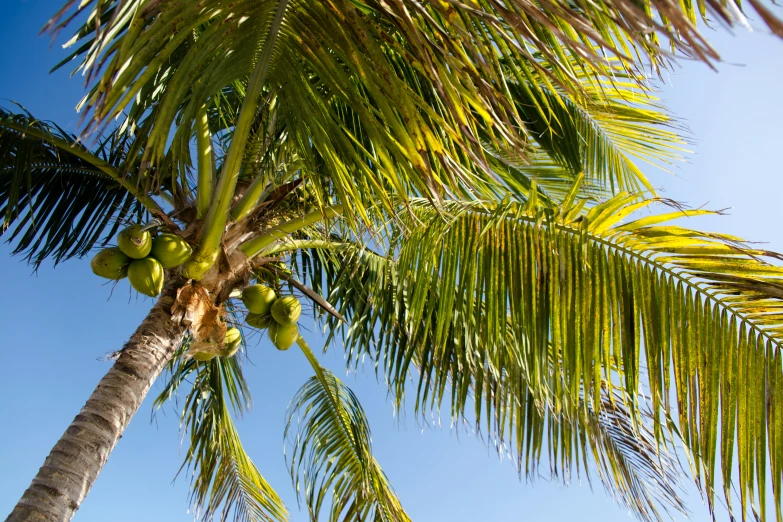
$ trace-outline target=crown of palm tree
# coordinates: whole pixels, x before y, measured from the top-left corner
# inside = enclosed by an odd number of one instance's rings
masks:
[[[659,201],[635,161],[665,165],[678,160],[684,144],[677,126],[653,98],[641,70],[669,64],[668,48],[711,63],[719,57],[696,30],[697,18],[709,15],[730,24],[742,16],[734,2],[642,2],[414,1],[100,0],[67,4],[47,28],[57,32],[86,10],[87,16],[70,45],[92,85],[82,104],[89,130],[105,131],[94,147],[26,113],[0,112],[0,208],[16,248],[34,263],[80,256],[109,241],[122,221],[156,219],[187,237],[198,250],[184,274],[198,280],[237,251],[313,299],[331,338],[342,337],[350,365],[368,357],[383,374],[398,405],[409,395],[422,415],[447,405],[454,419],[468,419],[518,459],[520,473],[534,474],[547,454],[554,474],[593,473],[641,518],[656,521],[668,509],[684,509],[673,483],[679,468],[666,451],[676,442],[683,445],[712,510],[720,483],[731,507],[731,485],[738,485],[742,517],[751,511],[766,521],[767,472],[780,521],[783,460],[782,414],[783,270],[768,261],[781,258],[725,235],[703,233],[671,225],[670,219],[706,213],[681,208],[632,220],[631,215]],[[322,367],[301,338],[300,345],[316,374],[293,399],[286,429],[292,480],[314,520],[327,511],[331,520],[409,520],[371,449],[369,428],[359,403],[347,387]],[[170,379],[157,405],[188,388],[181,421],[191,440],[184,466],[193,468],[192,500],[204,520],[232,515],[238,520],[284,520],[288,512],[241,447],[231,416],[248,405],[249,395],[238,358],[201,362],[181,356],[190,350],[187,340],[169,364]],[[773,31],[783,36],[781,24],[761,3],[750,3]],[[270,262],[286,254],[295,273],[289,276]]]

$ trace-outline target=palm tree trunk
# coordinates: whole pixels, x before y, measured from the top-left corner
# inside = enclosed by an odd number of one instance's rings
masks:
[[[172,320],[170,312],[180,281],[172,280],[164,289],[160,298],[121,351],[120,356],[100,382],[83,408],[54,447],[31,484],[5,522],[66,522],[70,520],[86,496],[113,449],[154,382],[174,353],[184,336],[185,328]]]

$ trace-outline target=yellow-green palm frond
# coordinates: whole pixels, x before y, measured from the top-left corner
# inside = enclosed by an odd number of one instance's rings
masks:
[[[287,509],[275,491],[260,473],[244,449],[232,418],[231,409],[240,412],[249,406],[250,397],[241,369],[238,357],[225,358],[217,357],[204,363],[183,356],[190,346],[187,339],[167,367],[171,376],[160,395],[155,399],[155,406],[159,408],[172,399],[176,399],[182,385],[188,388],[182,405],[181,424],[183,435],[188,437],[189,446],[181,469],[191,473],[191,501],[196,516],[205,522],[215,519],[226,520],[231,516],[236,522],[281,522],[289,520]]]
[[[766,521],[767,474],[771,474],[773,496],[780,516],[783,470],[780,401],[783,397],[783,267],[770,263],[781,256],[751,247],[731,236],[694,231],[668,223],[675,218],[710,213],[680,208],[623,223],[629,215],[656,202],[623,193],[585,212],[574,191],[561,208],[541,207],[531,200],[528,204],[448,202],[440,210],[423,200],[413,203],[410,214],[399,214],[405,225],[390,247],[391,258],[362,253],[362,262],[346,269],[331,291],[330,301],[352,323],[345,342],[349,359],[357,363],[362,356],[372,356],[399,401],[408,393],[411,372],[418,373],[418,384],[412,392],[419,410],[428,410],[450,400],[453,415],[462,416],[474,405],[477,423],[524,455],[528,423],[517,390],[528,390],[539,409],[550,405],[569,416],[588,407],[600,412],[603,385],[623,390],[632,415],[639,413],[638,392],[649,390],[655,436],[660,441],[668,429],[682,438],[696,477],[713,508],[715,488],[722,482],[730,507],[732,486],[738,489],[741,503],[733,509],[744,514],[752,510]],[[676,429],[663,422],[664,413],[676,423]]]
[[[540,465],[546,457],[550,476],[569,484],[575,476],[589,481],[597,475],[607,493],[645,521],[663,520],[663,513],[686,512],[678,488],[680,465],[668,451],[674,447],[666,433],[656,440],[651,413],[646,410],[633,412],[626,405],[622,389],[603,386],[599,409],[584,403],[584,391],[580,392],[577,405],[557,403],[531,387],[532,383],[521,377],[524,373],[518,358],[507,358],[503,369],[491,368],[479,361],[469,361],[459,349],[460,339],[448,352],[438,356],[422,345],[413,346],[401,331],[398,318],[383,315],[397,296],[388,283],[396,277],[395,262],[353,242],[336,238],[331,244],[300,252],[302,273],[314,287],[331,290],[330,299],[349,314],[348,337],[343,339],[350,364],[356,364],[368,354],[363,348],[369,343],[382,351],[371,352],[377,371],[421,374],[421,368],[428,372],[440,372],[444,379],[432,378],[420,379],[416,393],[416,410],[423,414],[440,408],[449,395],[452,399],[451,410],[454,419],[474,419],[478,430],[487,434],[501,456],[509,454],[516,458],[519,474],[533,479],[545,472]],[[401,402],[411,381],[394,381],[393,395]],[[378,323],[396,326],[381,326],[382,334],[390,336],[381,341],[373,335],[378,332],[369,327]],[[400,353],[382,345],[396,342],[403,343]],[[330,335],[339,335],[338,323],[330,319]],[[509,334],[507,344],[513,346],[513,336]]]
[[[578,408],[569,414],[562,412],[558,415],[551,413],[540,421],[532,421],[539,413],[529,413],[527,421],[529,430],[538,430],[539,435],[530,438],[529,441],[545,435],[549,461],[556,462],[550,471],[565,474],[567,480],[575,467],[577,475],[581,473],[589,480],[594,470],[606,492],[618,503],[625,506],[641,520],[651,522],[665,519],[664,514],[673,516],[675,512],[688,514],[680,493],[680,477],[682,469],[674,455],[675,447],[670,440],[657,440],[652,428],[652,412],[645,410],[640,418],[626,406],[625,398],[619,390],[607,391],[608,387],[604,386],[600,410],[594,411],[590,406]],[[538,412],[533,395],[529,394],[529,407]],[[546,419],[547,429],[538,428],[536,424]]]
[[[664,132],[651,132],[657,145],[645,150],[638,143],[640,128],[659,127],[668,121],[651,109],[643,91],[633,92],[634,100],[611,101],[634,90],[627,86],[640,79],[616,60],[593,61],[599,72],[583,64],[585,43],[577,38],[572,49],[560,37],[544,34],[568,26],[566,11],[578,17],[586,14],[587,6],[561,6],[542,15],[558,22],[553,26],[539,17],[522,21],[529,4],[482,2],[472,9],[457,3],[314,1],[291,1],[276,38],[261,98],[262,111],[273,102],[285,119],[288,139],[297,144],[303,157],[311,154],[323,163],[342,199],[360,201],[354,212],[367,219],[365,204],[390,208],[391,194],[414,194],[436,199],[450,196],[491,197],[504,188],[503,176],[493,170],[491,154],[519,154],[538,140],[561,162],[605,184],[631,188],[646,182],[618,150],[665,162],[671,151],[657,148],[672,137]],[[106,0],[77,34],[84,67],[102,74],[84,103],[95,122],[104,122],[135,102],[139,111],[154,111],[154,122],[138,135],[145,140],[145,159],[158,165],[172,149],[174,165],[186,155],[199,111],[232,88],[238,94],[257,62],[278,2],[211,0],[206,4]],[[609,18],[593,17],[589,23],[606,24]],[[100,13],[104,18],[98,31],[93,24]],[[597,138],[579,134],[601,130]],[[535,31],[521,28],[545,23]],[[594,124],[583,123],[588,114]]]
[[[318,521],[324,507],[329,509],[328,520],[348,522],[410,522],[387,477],[372,454],[370,428],[362,407],[353,392],[330,372],[320,365],[301,337],[298,342],[316,371],[316,375],[306,382],[293,399],[288,409],[285,437],[289,443],[287,449],[291,475],[299,497],[305,499],[312,521]]]
[[[644,162],[665,169],[682,160],[685,151],[684,129],[663,107],[652,91],[636,84],[616,65],[612,79],[593,79],[583,72],[577,75],[581,89],[581,96],[571,96],[557,87],[550,89],[542,87],[538,92],[517,83],[508,84],[516,106],[534,142],[530,144],[531,154],[545,152],[557,164],[572,173],[571,180],[583,173],[587,182],[614,192],[623,191],[654,194],[654,189],[635,162]]]

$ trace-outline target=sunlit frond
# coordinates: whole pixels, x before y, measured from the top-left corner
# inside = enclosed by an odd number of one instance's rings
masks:
[[[646,184],[641,172],[628,161],[628,155],[665,163],[677,136],[662,127],[668,122],[645,91],[636,88],[642,80],[628,60],[598,58],[604,50],[628,57],[634,53],[622,46],[634,42],[657,57],[660,50],[649,31],[657,15],[623,4],[550,6],[544,10],[525,2],[482,2],[471,8],[457,2],[321,2],[292,0],[277,37],[261,96],[259,115],[274,105],[278,119],[303,162],[325,167],[341,201],[351,203],[350,212],[366,220],[374,205],[390,210],[392,195],[492,197],[514,183],[493,169],[491,154],[521,154],[535,144],[545,147],[557,161],[604,185],[631,188]],[[259,57],[277,2],[211,0],[204,4],[112,0],[101,4],[100,13],[113,13],[96,29],[91,19],[77,33],[84,68],[102,75],[84,103],[97,124],[106,121],[132,104],[155,113],[154,123],[138,135],[145,140],[145,156],[153,164],[184,161],[199,112],[215,100],[240,94]],[[691,25],[677,26],[671,16],[693,17],[692,7],[659,0],[647,7],[665,8],[669,20],[658,28],[677,27],[687,48],[705,53]],[[653,145],[643,148],[638,135],[649,128],[645,136]],[[732,13],[715,3],[715,12]]]
[[[367,253],[356,254],[360,263],[346,264],[331,289],[330,300],[350,322],[345,345],[350,362],[371,356],[399,401],[411,392],[421,412],[450,401],[453,416],[462,417],[473,406],[478,425],[525,457],[528,441],[527,402],[520,403],[518,390],[528,390],[538,408],[554,404],[556,412],[574,413],[585,408],[601,411],[602,386],[624,390],[628,409],[634,416],[639,412],[638,394],[643,385],[650,392],[654,433],[660,442],[669,428],[660,415],[670,414],[689,454],[698,482],[704,487],[710,506],[714,506],[714,490],[722,480],[728,501],[732,485],[740,491],[739,513],[754,510],[764,520],[768,472],[772,477],[772,488],[778,510],[783,469],[779,431],[780,409],[776,406],[781,389],[783,329],[783,268],[767,262],[780,256],[753,248],[730,236],[693,231],[667,223],[674,218],[709,213],[682,209],[622,223],[632,212],[651,205],[656,200],[638,201],[634,195],[622,194],[584,213],[572,198],[560,209],[489,203],[448,203],[445,215],[423,200],[415,204],[396,243],[391,246],[392,259]],[[418,374],[416,388],[410,389],[410,374]],[[731,481],[738,467],[739,481]],[[672,391],[678,403],[669,402]]]
[[[509,83],[509,88],[530,134],[534,139],[533,154],[545,152],[558,164],[572,173],[571,180],[581,173],[587,181],[597,186],[623,191],[653,193],[653,188],[634,161],[640,161],[666,168],[681,160],[684,151],[683,129],[665,110],[651,92],[640,89],[618,66],[611,80],[589,78],[584,72],[577,75],[583,95],[579,97],[571,97],[556,86],[552,91],[543,87],[541,93],[515,83]]]
[[[330,372],[321,367],[301,337],[298,342],[316,371],[316,375],[306,382],[291,402],[287,415],[285,437],[288,442],[286,450],[293,482],[300,497],[304,499],[312,521],[318,520],[322,510],[329,509],[328,520],[348,522],[406,522],[410,520],[380,466],[372,454],[370,430],[363,410],[353,392]]]
[[[533,479],[543,472],[540,466],[545,456],[548,460],[549,475],[568,483],[575,476],[589,479],[596,474],[609,494],[644,520],[662,520],[662,512],[686,511],[677,489],[679,464],[668,452],[672,445],[667,436],[657,441],[652,431],[652,416],[645,411],[632,413],[626,406],[620,389],[602,388],[601,407],[596,409],[584,403],[582,391],[576,409],[570,402],[562,405],[539,400],[542,395],[529,388],[530,383],[519,377],[524,371],[517,366],[495,371],[479,364],[466,363],[457,353],[458,348],[442,357],[452,360],[420,361],[419,356],[428,350],[411,350],[412,361],[389,360],[395,357],[408,357],[400,353],[373,354],[379,370],[398,364],[405,365],[413,372],[423,363],[445,375],[442,385],[458,376],[460,385],[469,386],[466,394],[445,384],[437,397],[417,404],[416,409],[422,413],[438,408],[449,394],[461,404],[451,403],[454,419],[478,419],[477,429],[488,433],[501,456],[508,453],[516,457],[519,473]],[[354,325],[347,327],[349,333],[345,349],[349,351],[349,360],[355,364],[364,354],[352,350],[366,341],[374,344],[377,340],[365,336],[373,334],[366,326],[377,321],[396,321],[376,314],[382,306],[374,306],[386,287],[378,282],[395,273],[395,262],[354,243],[334,243],[338,247],[318,248],[300,253],[303,276],[308,277],[314,286],[321,284],[332,289],[331,297],[343,304],[349,300],[357,306],[351,309]],[[417,398],[436,392],[420,381]],[[405,383],[398,383],[395,393],[399,401],[405,395]],[[504,431],[512,427],[515,434],[507,440]],[[473,390],[476,385],[483,387],[478,396]],[[331,321],[332,333],[338,323]]]

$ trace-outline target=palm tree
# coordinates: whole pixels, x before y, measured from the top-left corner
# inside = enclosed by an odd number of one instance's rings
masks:
[[[192,500],[204,519],[232,514],[239,520],[284,520],[286,509],[243,450],[230,416],[246,404],[247,389],[238,356],[201,361],[189,356],[207,340],[221,342],[228,323],[243,321],[236,292],[257,278],[282,291],[288,286],[312,301],[332,337],[341,337],[351,364],[369,356],[399,404],[411,394],[420,413],[448,406],[454,419],[470,419],[498,445],[518,458],[520,473],[534,473],[546,447],[557,474],[580,470],[591,458],[603,483],[642,518],[653,520],[682,505],[670,483],[677,469],[666,451],[679,440],[712,509],[716,487],[722,486],[730,507],[732,485],[740,491],[737,512],[766,519],[767,474],[780,520],[783,465],[782,411],[783,269],[767,261],[781,258],[725,235],[703,233],[668,224],[674,218],[709,212],[680,208],[633,219],[632,213],[661,203],[633,159],[665,164],[679,155],[676,127],[645,87],[642,68],[668,65],[662,44],[709,62],[719,58],[695,29],[697,10],[732,24],[741,15],[734,4],[663,1],[586,3],[359,1],[102,0],[67,4],[48,29],[57,32],[78,15],[88,15],[70,44],[93,88],[81,105],[95,146],[25,113],[0,113],[0,199],[11,238],[33,263],[79,256],[109,242],[122,222],[144,222],[179,235],[194,247],[194,256],[178,270],[170,270],[158,300],[48,458],[7,520],[70,520],[152,384],[164,370],[171,374],[159,403],[187,388],[182,420],[191,438],[185,465],[194,468]],[[368,424],[355,397],[298,339],[316,374],[293,399],[287,431],[292,478],[314,519],[327,510],[331,520],[405,520],[409,519],[371,451]],[[783,35],[780,24],[762,3],[750,3],[773,31]]]

